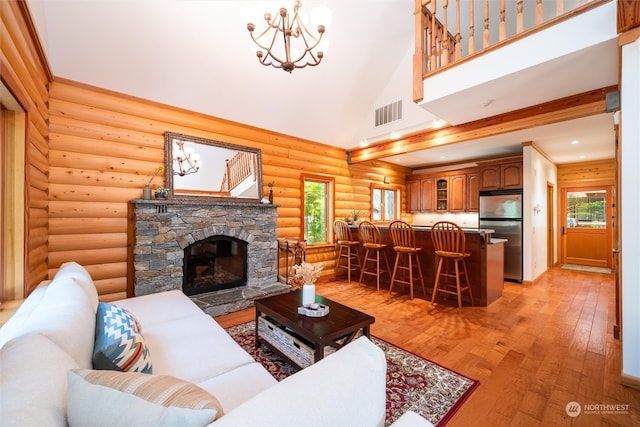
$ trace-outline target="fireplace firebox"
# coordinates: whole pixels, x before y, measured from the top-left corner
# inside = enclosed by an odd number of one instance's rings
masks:
[[[187,295],[192,295],[244,286],[247,280],[247,242],[228,236],[212,236],[189,245],[184,250],[184,263],[183,292]]]

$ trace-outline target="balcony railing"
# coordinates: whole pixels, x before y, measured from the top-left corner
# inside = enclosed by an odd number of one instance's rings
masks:
[[[415,0],[415,34],[414,75],[414,101],[419,102],[423,97],[423,80],[432,75],[464,61],[478,56],[570,18],[612,0]]]

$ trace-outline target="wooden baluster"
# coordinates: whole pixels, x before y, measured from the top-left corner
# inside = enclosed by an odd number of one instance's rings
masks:
[[[468,51],[468,55],[474,54],[475,50],[475,38],[474,34],[475,30],[474,17],[474,2],[470,0],[469,5],[469,30]]]
[[[500,3],[500,9],[499,36],[499,41],[503,41],[506,37],[506,24],[505,19],[506,11],[505,0],[501,0]]]
[[[436,21],[436,0],[431,0],[431,12],[432,16],[431,31],[432,36],[431,43],[430,62],[431,66],[430,69],[432,72],[437,69],[436,64],[437,54],[436,41],[436,37],[435,35],[437,30]]]
[[[523,7],[523,0],[518,0],[517,3],[517,7],[516,28],[516,33],[521,33],[524,29]]]
[[[556,0],[556,17],[562,15],[564,11],[564,0]]]
[[[489,30],[489,0],[485,0],[484,3],[484,20],[483,41],[483,48],[485,48],[489,46],[490,37]]]
[[[536,16],[535,21],[537,26],[543,22],[543,5],[542,0],[536,0]]]
[[[424,86],[423,82],[427,64],[425,52],[425,47],[428,40],[426,37],[427,32],[425,14],[423,11],[422,2],[421,0],[415,0],[414,21],[414,44],[413,69],[413,102],[420,102],[424,97]]]
[[[446,66],[449,62],[449,49],[448,26],[448,17],[447,19],[448,0],[443,0],[443,9],[444,13],[443,18],[443,28],[442,32],[444,33],[442,36],[442,49],[440,59],[441,57],[441,66]]]
[[[460,45],[461,39],[460,16],[460,0],[456,0],[456,33],[455,37],[454,56],[455,62],[461,58],[461,49]]]

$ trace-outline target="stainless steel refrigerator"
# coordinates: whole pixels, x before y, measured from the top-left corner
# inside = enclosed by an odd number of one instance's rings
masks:
[[[479,224],[480,228],[496,230],[492,237],[507,239],[504,250],[504,278],[509,281],[522,282],[523,277],[522,234],[522,189],[516,190],[506,190],[484,191],[480,192],[480,203]]]

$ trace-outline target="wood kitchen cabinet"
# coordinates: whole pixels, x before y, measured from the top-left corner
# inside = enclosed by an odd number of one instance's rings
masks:
[[[435,207],[437,212],[449,212],[449,191],[450,193],[449,184],[449,177],[437,177],[435,183],[435,197],[436,195]]]
[[[513,162],[484,166],[480,170],[480,190],[490,190],[513,189],[517,189],[522,188],[523,184],[522,171],[522,162],[518,161],[519,162]]]
[[[435,177],[428,177],[426,178],[412,181],[408,181],[407,186],[409,195],[408,200],[408,210],[411,212],[434,212],[436,204],[435,199]]]
[[[480,182],[480,173],[467,173],[466,194],[466,212],[479,212],[479,204]]]
[[[407,181],[408,197],[408,210],[412,212],[477,212],[479,208],[479,190],[480,174],[475,170],[468,173],[459,173],[467,170],[447,175],[426,175],[418,179]]]
[[[463,212],[467,211],[467,174],[462,174],[460,175],[454,175],[449,177],[449,212]]]

